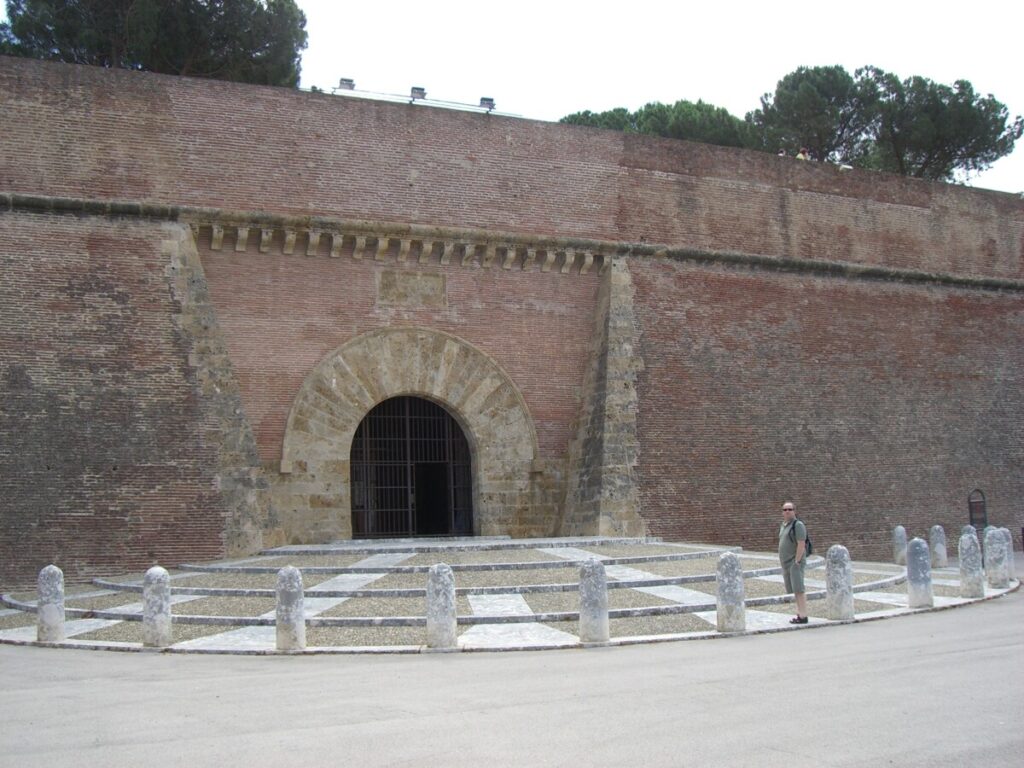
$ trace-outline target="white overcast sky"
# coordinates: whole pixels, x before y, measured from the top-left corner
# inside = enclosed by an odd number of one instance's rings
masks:
[[[635,109],[650,101],[705,100],[741,117],[759,105],[759,97],[798,66],[841,64],[850,72],[868,63],[906,77],[917,74],[945,84],[967,78],[979,93],[995,95],[1014,116],[1024,112],[1024,3],[1014,0],[961,2],[904,0],[836,2],[683,1],[521,0],[500,3],[486,0],[296,0],[306,14],[309,45],[302,58],[302,87],[332,88],[341,77],[353,78],[359,90],[406,94],[412,85],[426,87],[428,98],[477,104],[481,95],[495,98],[498,111],[549,121],[579,110]],[[1014,153],[969,182],[979,187],[1024,193],[1024,140],[1020,140]]]
[[[850,72],[869,63],[904,77],[919,75],[947,84],[967,78],[981,94],[992,94],[1007,106],[1012,116],[1024,113],[1024,4],[1018,0],[970,2],[809,2],[685,1],[517,0],[510,2],[447,0],[412,2],[387,1],[297,0],[306,15],[310,43],[302,58],[302,87],[332,88],[342,76],[354,79],[359,90],[407,94],[411,85],[426,87],[428,97],[477,104],[481,95],[495,98],[498,111],[549,121],[583,109],[599,111],[621,106],[633,110],[650,101],[705,100],[740,116],[759,106],[759,98],[796,67],[841,64]],[[975,186],[1024,193],[1024,138],[1013,153],[970,182]]]

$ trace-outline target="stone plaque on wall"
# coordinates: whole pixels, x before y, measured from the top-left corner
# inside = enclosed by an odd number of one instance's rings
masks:
[[[445,276],[441,274],[385,270],[378,274],[377,289],[377,303],[381,305],[415,308],[442,308],[446,306],[446,289]]]

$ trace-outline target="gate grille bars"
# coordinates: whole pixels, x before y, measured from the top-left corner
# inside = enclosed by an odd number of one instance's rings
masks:
[[[352,521],[354,538],[472,534],[472,478],[469,446],[460,426],[442,407],[422,398],[404,396],[384,400],[369,412],[356,431],[351,451]]]

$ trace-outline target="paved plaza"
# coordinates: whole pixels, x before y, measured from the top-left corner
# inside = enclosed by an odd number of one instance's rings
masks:
[[[481,766],[865,766],[1019,766],[1024,749],[1024,596],[1018,591],[995,600],[891,620],[707,641],[534,652],[410,655],[224,656],[124,653],[0,645],[4,690],[0,703],[0,764],[22,768],[76,766]]]
[[[22,768],[76,766],[383,766],[872,766],[1019,766],[1024,749],[1024,595],[1018,590],[950,610],[898,612],[892,620],[816,625],[691,642],[661,642],[495,653],[253,655],[249,653],[129,653],[121,651],[0,644],[3,693],[0,697],[0,765]],[[485,607],[499,613],[504,597]],[[700,631],[692,639],[717,637]]]
[[[425,644],[424,589],[430,565],[444,561],[454,568],[459,621],[457,647],[463,651],[567,648],[579,646],[579,566],[592,558],[600,560],[607,575],[611,644],[717,637],[716,564],[726,547],[652,540],[598,537],[565,539],[473,539],[339,542],[335,544],[281,547],[250,558],[206,564],[182,564],[170,577],[174,627],[171,653],[275,653],[275,584],[279,569],[289,564],[301,568],[305,582],[304,612],[309,653],[420,653]],[[68,590],[64,643],[70,647],[142,650],[142,577],[137,574],[104,579]],[[746,594],[745,631],[751,633],[787,630],[793,613],[792,595],[786,596],[776,554],[738,551]],[[910,612],[905,568],[888,563],[853,563],[854,621],[889,618]],[[0,642],[33,643],[36,638],[34,593],[25,592],[3,596],[9,608],[0,611]],[[956,563],[931,570],[932,605],[947,609],[971,602],[961,596]],[[822,558],[814,557],[807,578],[811,626],[830,624],[824,598],[826,583]],[[993,598],[1007,590],[984,586],[984,597]]]

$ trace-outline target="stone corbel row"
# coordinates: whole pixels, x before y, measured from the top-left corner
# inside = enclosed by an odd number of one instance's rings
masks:
[[[287,256],[298,254],[313,257],[325,255],[335,258],[347,257],[356,260],[393,261],[409,263],[472,266],[508,270],[550,272],[565,274],[588,274],[592,269],[603,274],[610,264],[611,257],[596,250],[504,242],[473,242],[465,240],[422,238],[304,229],[282,229],[230,224],[211,223],[193,225],[196,236],[209,232],[209,243],[211,251],[223,251],[226,246],[240,253],[250,251],[254,246],[260,254],[277,253]]]

